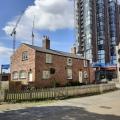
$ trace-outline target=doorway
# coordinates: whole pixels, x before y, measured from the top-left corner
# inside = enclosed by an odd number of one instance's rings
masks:
[[[29,72],[28,74],[28,78],[29,82],[32,82],[33,80],[32,72]]]
[[[79,83],[83,83],[83,77],[82,79],[83,74],[82,71],[79,71]]]

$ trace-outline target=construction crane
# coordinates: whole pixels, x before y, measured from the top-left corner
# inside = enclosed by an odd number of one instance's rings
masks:
[[[21,15],[19,17],[12,31],[10,35],[13,37],[13,54],[15,52],[16,44],[16,29],[24,13],[24,10]]]
[[[32,45],[34,45],[34,37],[35,37],[34,33],[35,21],[35,15],[33,19],[33,20],[32,33]]]
[[[74,22],[74,36],[75,44],[74,42],[73,47],[77,47],[78,42],[77,44],[78,41],[76,39],[76,30],[77,32],[76,28],[77,29],[76,25],[77,27],[76,23],[77,25],[76,20],[76,5],[78,0],[71,0],[69,1],[73,2],[73,10]]]

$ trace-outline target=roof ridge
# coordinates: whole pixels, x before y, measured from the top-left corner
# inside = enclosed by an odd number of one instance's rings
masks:
[[[61,51],[52,49],[46,49],[42,47],[28,44],[26,43],[22,43],[25,45],[26,45],[31,48],[37,51],[45,52],[48,53],[55,54],[63,56],[76,58],[83,59],[85,59],[80,56],[79,55],[68,52]]]

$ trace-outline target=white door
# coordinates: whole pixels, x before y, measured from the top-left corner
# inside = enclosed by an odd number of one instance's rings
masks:
[[[28,78],[29,76],[29,82],[32,82],[33,80],[32,76],[32,72],[29,72]]]
[[[83,80],[82,75],[83,77],[82,72],[83,71],[79,71],[79,82],[82,83],[83,82],[82,78]]]

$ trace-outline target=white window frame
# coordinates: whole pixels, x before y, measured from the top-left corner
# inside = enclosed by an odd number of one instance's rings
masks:
[[[72,58],[67,58],[67,64],[68,66],[72,66]]]
[[[12,76],[13,80],[17,80],[19,77],[19,75],[17,71],[14,71],[12,74]]]
[[[50,54],[46,54],[46,63],[52,63],[52,55]]]
[[[72,69],[68,68],[67,71],[67,79],[72,79]]]
[[[84,60],[84,67],[88,67],[88,61],[86,60]]]
[[[33,82],[33,74],[31,70],[29,73],[28,71],[28,80],[29,82]]]
[[[43,73],[42,78],[45,79],[49,79],[50,77],[50,71],[48,70],[44,70]]]
[[[28,60],[28,51],[24,51],[22,54],[22,59],[23,61]]]
[[[83,76],[84,74],[84,78],[88,78],[88,72],[86,71],[85,70]]]
[[[22,79],[26,79],[27,78],[27,74],[25,70],[21,70],[19,73],[19,78]]]

